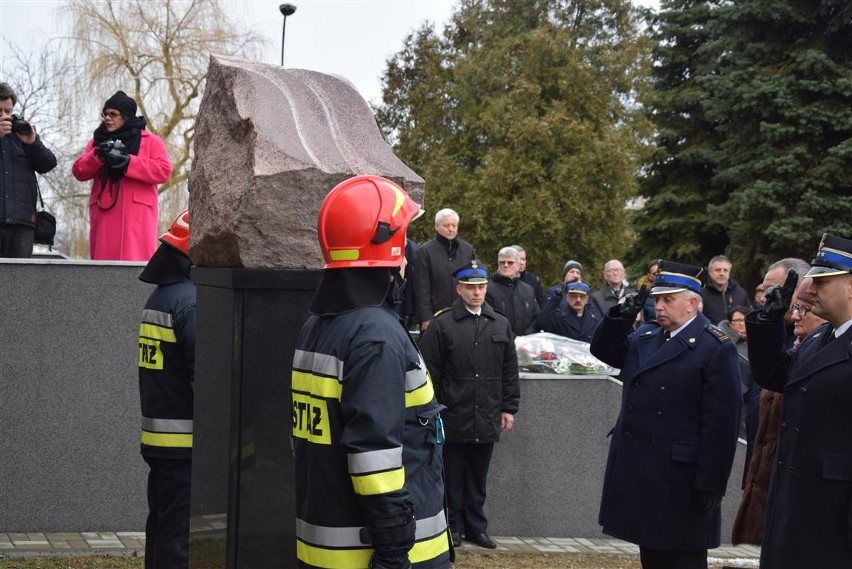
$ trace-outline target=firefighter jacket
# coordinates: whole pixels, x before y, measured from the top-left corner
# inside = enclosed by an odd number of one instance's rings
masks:
[[[410,537],[402,541],[412,566],[419,569],[448,568],[450,552],[444,504],[441,451],[437,443],[436,422],[440,411],[428,373],[412,338],[389,305],[356,306],[337,313],[312,314],[303,326],[297,341],[292,374],[292,428],[296,474],[297,555],[299,568],[367,569],[373,554],[376,528],[393,526],[397,514],[414,512],[416,520],[412,547]],[[339,278],[345,272],[336,271],[327,278]],[[375,546],[377,557],[381,546]]]
[[[465,308],[463,301],[459,297],[452,307],[438,314],[421,338],[420,347],[434,380],[439,401],[448,408],[443,411],[447,440],[456,443],[493,443],[499,441],[501,429],[501,413],[516,414],[519,407],[520,391],[518,365],[513,333],[509,321],[485,302],[482,306],[480,316],[476,317]]]
[[[141,452],[145,457],[164,458],[191,458],[193,431],[193,392],[195,345],[196,285],[188,278],[188,264],[187,260],[187,276],[175,282],[159,284],[150,296],[143,311],[139,335],[139,385],[142,415]],[[154,257],[163,250],[166,245],[161,245]]]

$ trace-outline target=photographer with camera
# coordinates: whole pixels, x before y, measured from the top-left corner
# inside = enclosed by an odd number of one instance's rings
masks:
[[[0,250],[0,257],[15,258],[30,258],[33,250],[36,203],[38,192],[36,173],[43,174],[53,169],[57,163],[55,156],[43,143],[30,122],[12,113],[18,97],[8,83],[0,83],[0,166]]]
[[[93,180],[89,202],[90,220],[90,255],[93,260],[121,260],[148,261],[157,248],[158,226],[158,185],[166,182],[169,178],[172,168],[164,142],[160,137],[146,130],[146,119],[136,115],[137,102],[122,91],[118,91],[105,102],[102,112],[102,123],[94,132],[83,153],[72,166],[72,173],[78,181]]]

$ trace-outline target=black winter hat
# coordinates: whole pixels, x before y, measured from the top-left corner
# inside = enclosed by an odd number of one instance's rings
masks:
[[[119,90],[105,102],[103,109],[104,113],[108,109],[114,109],[122,113],[127,118],[135,117],[137,109],[137,105],[134,99],[130,97],[124,92]]]

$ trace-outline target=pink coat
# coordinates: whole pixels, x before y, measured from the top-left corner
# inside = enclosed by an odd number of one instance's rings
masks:
[[[166,182],[171,174],[172,166],[162,139],[146,130],[142,130],[138,155],[131,155],[128,167],[119,184],[118,198],[114,207],[106,209],[116,197],[107,189],[101,196],[101,206],[96,203],[101,187],[101,169],[104,163],[95,156],[92,138],[87,144],[85,151],[73,164],[72,173],[78,181],[93,180],[89,202],[90,220],[90,255],[92,260],[115,260],[148,261],[158,246],[158,185]]]

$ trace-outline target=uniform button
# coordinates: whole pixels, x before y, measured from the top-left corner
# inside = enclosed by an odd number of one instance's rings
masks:
[[[800,430],[799,428],[794,428],[794,432],[795,434],[799,434]]]
[[[656,414],[657,417],[660,418],[663,416],[663,412],[661,411],[657,411]]]
[[[656,444],[656,439],[651,437],[650,442],[652,446]]]
[[[782,423],[781,426],[781,430],[782,432],[786,432],[788,428],[788,427],[786,423]]]
[[[660,386],[659,389],[661,391],[665,391],[666,389],[666,387],[664,386]]]
[[[634,406],[632,405],[628,405],[627,411],[632,413],[634,410]]]
[[[795,473],[795,468],[792,464],[789,468],[790,473]]]
[[[634,387],[640,387],[640,382],[638,381],[634,381],[633,384]]]
[[[778,470],[783,469],[784,465],[784,462],[780,460],[779,460],[777,464]]]
[[[624,433],[624,437],[627,438],[631,437],[631,432],[629,431],[625,431]]]
[[[799,388],[799,392],[804,394],[804,393],[808,392],[807,391],[806,387],[803,386]]]

